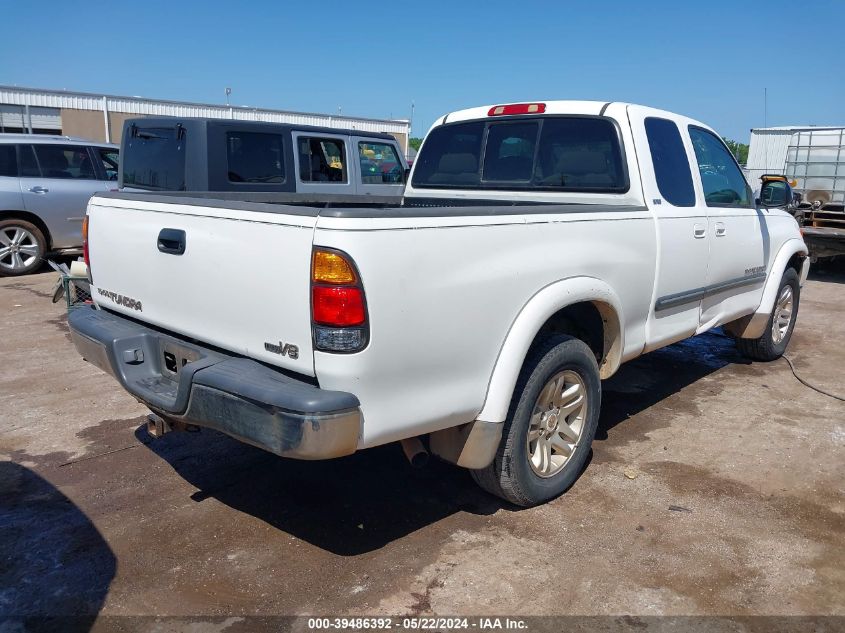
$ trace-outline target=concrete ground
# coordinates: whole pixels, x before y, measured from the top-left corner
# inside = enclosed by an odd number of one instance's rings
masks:
[[[476,489],[467,472],[437,462],[418,472],[409,468],[397,446],[386,446],[330,462],[289,462],[210,431],[172,434],[153,441],[143,429],[146,411],[110,378],[78,357],[69,340],[63,307],[49,302],[55,273],[0,281],[0,524],[0,614],[212,615],[279,614],[492,614],[845,615],[845,404],[805,387],[794,378],[786,362],[750,363],[739,357],[729,339],[714,332],[637,359],[604,385],[604,407],[590,465],[568,494],[544,506],[526,510],[512,508]],[[840,394],[845,390],[845,274],[841,268],[813,275],[802,295],[798,325],[788,353],[802,377]]]

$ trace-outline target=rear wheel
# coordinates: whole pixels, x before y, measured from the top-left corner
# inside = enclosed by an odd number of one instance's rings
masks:
[[[762,336],[756,339],[736,339],[737,347],[742,354],[751,359],[761,361],[771,361],[781,357],[789,343],[796,321],[800,296],[799,275],[793,268],[788,268],[784,273],[777,293],[775,303],[769,318],[765,331]]]
[[[473,477],[482,488],[517,505],[530,506],[545,502],[559,495],[571,486],[580,474],[588,457],[598,420],[601,397],[600,379],[595,357],[587,345],[577,339],[562,334],[550,338],[537,348],[527,360],[517,384],[499,449],[494,460],[487,468],[472,471]]]
[[[7,219],[0,221],[0,276],[15,276],[28,274],[38,269],[42,263],[46,248],[46,241],[40,229],[31,223],[20,219]]]

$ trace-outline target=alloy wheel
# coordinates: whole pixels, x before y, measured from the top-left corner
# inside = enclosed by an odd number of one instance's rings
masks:
[[[541,477],[547,478],[555,475],[567,464],[578,447],[587,417],[588,405],[586,385],[581,377],[573,370],[565,370],[556,374],[545,384],[534,405],[529,423],[526,448],[530,465],[534,473]]]

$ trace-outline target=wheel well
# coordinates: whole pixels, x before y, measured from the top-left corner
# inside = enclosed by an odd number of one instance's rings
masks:
[[[0,220],[15,218],[29,222],[37,227],[42,233],[46,241],[46,250],[49,251],[52,249],[52,240],[49,230],[40,217],[30,212],[18,210],[0,210]]]
[[[806,257],[806,255],[802,253],[798,252],[798,253],[793,254],[786,264],[786,268],[792,268],[800,275],[802,269],[803,261]]]
[[[594,353],[602,378],[608,377],[614,373],[619,364],[621,356],[621,335],[618,316],[610,305],[597,301],[584,301],[564,307],[549,318],[539,330],[531,344],[531,349],[551,334],[566,334],[582,340]]]

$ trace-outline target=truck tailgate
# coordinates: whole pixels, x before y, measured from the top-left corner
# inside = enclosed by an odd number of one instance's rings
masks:
[[[89,204],[88,240],[94,301],[97,305],[208,344],[307,375],[314,376],[310,308],[310,264],[315,216],[232,209],[219,205],[93,197]],[[179,254],[179,243],[184,242],[184,252]]]

